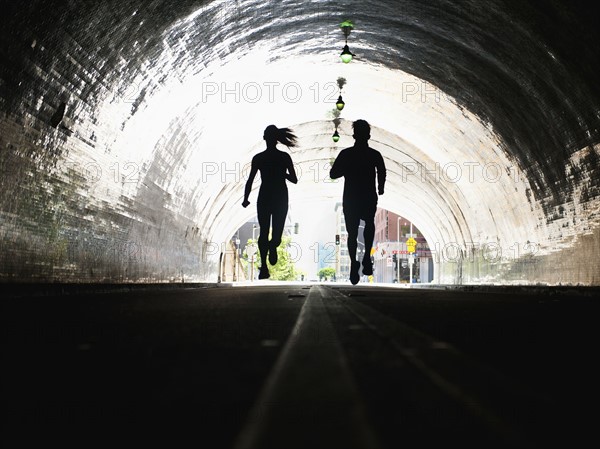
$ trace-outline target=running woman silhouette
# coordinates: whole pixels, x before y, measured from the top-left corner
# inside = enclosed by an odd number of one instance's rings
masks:
[[[364,120],[356,120],[353,124],[355,146],[340,151],[330,171],[330,177],[333,179],[345,177],[342,203],[348,237],[347,247],[351,261],[350,280],[353,285],[358,284],[360,263],[356,259],[357,243],[359,224],[361,219],[365,221],[364,233],[365,247],[365,252],[362,263],[364,275],[372,275],[373,271],[370,252],[373,244],[375,228],[374,221],[378,200],[378,194],[383,196],[386,177],[386,169],[381,153],[369,147],[368,142],[370,138],[370,125]],[[377,191],[376,188],[376,175],[377,177]]]
[[[244,198],[242,206],[246,207],[250,204],[248,200],[257,171],[260,171],[261,181],[257,203],[257,213],[260,229],[258,244],[261,260],[261,266],[258,279],[266,279],[270,277],[269,271],[266,262],[268,253],[269,263],[274,266],[277,262],[277,249],[280,244],[288,208],[288,193],[286,180],[296,184],[298,181],[290,155],[277,149],[276,144],[280,142],[288,147],[295,147],[297,138],[289,128],[278,128],[274,125],[270,125],[265,129],[263,137],[266,142],[267,148],[253,157],[250,174],[246,184]],[[272,221],[271,241],[267,240]]]

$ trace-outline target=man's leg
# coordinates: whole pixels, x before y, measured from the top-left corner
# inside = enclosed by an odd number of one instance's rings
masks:
[[[348,234],[348,240],[347,245],[351,263],[350,278],[352,284],[357,284],[359,280],[358,270],[360,267],[360,263],[356,260],[357,242],[360,219],[358,215],[344,208],[345,223]]]
[[[344,211],[346,229],[348,233],[348,238],[347,245],[350,258],[352,261],[356,261],[357,244],[359,224],[360,222],[358,215],[351,212]]]
[[[373,273],[372,269],[371,254],[374,238],[375,231],[374,216],[369,215],[369,216],[365,218],[365,222],[364,233],[363,232],[365,247],[365,252],[362,263],[363,267],[363,275],[372,275]]]

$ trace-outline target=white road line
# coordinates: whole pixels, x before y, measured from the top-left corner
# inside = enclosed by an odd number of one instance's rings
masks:
[[[248,418],[234,446],[237,449],[250,449],[268,447],[316,447],[375,448],[379,446],[367,422],[361,400],[323,301],[324,287],[313,286],[299,314],[297,321]]]

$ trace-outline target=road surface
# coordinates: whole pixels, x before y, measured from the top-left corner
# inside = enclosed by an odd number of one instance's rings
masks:
[[[415,289],[343,284],[281,284],[264,282],[257,285],[7,298],[2,300],[2,361],[3,447],[177,447],[272,448],[523,447],[597,447],[598,395],[596,360],[598,305],[589,290],[565,289],[534,292],[516,289]]]

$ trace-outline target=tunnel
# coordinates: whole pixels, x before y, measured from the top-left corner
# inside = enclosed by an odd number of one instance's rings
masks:
[[[388,170],[386,193],[379,198],[379,206],[410,219],[423,233],[435,255],[435,284],[600,285],[600,74],[598,14],[587,1],[535,1],[370,1],[142,0],[91,2],[33,0],[26,2],[2,1],[0,84],[1,237],[0,282],[160,282],[175,278],[193,282],[217,282],[220,253],[235,231],[255,214],[253,207],[240,207],[251,157],[264,148],[263,131],[269,123],[293,128],[300,144],[289,151],[299,174],[299,185],[290,187],[290,205],[308,205],[341,199],[341,185],[328,179],[328,166],[341,149],[352,146],[352,121],[365,118],[372,126],[370,145],[382,153]],[[338,56],[346,42],[355,56],[347,65]],[[334,125],[336,100],[341,93],[346,104]],[[353,21],[351,32],[345,35],[340,23]],[[339,129],[340,142],[332,141],[333,130]]]

